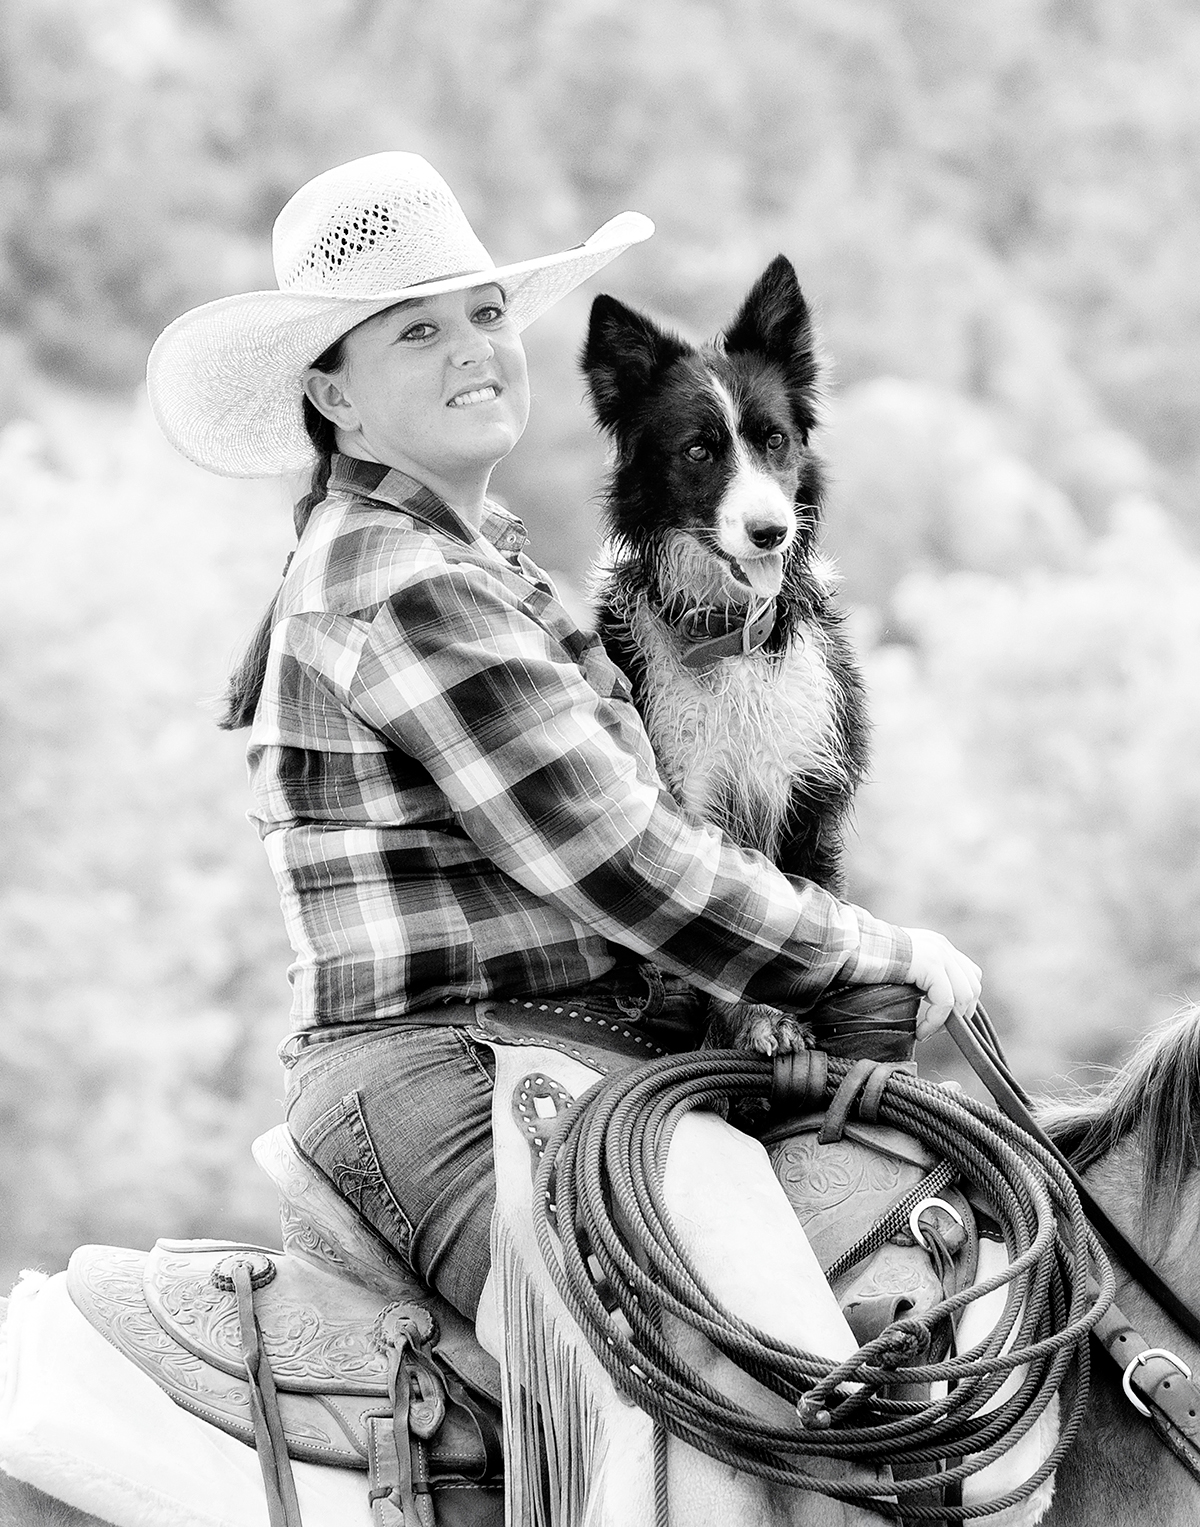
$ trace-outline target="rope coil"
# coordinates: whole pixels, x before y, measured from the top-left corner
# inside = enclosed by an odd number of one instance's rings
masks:
[[[1005,1509],[1031,1496],[1051,1473],[1076,1437],[1088,1396],[1089,1333],[1115,1296],[1114,1276],[1064,1170],[1051,1154],[992,1108],[895,1068],[873,1104],[880,1121],[913,1135],[947,1161],[988,1203],[1005,1234],[1010,1265],[999,1274],[947,1298],[923,1316],[900,1321],[838,1365],[780,1341],[720,1306],[689,1261],[671,1220],[662,1185],[667,1153],[678,1120],[691,1110],[759,1105],[772,1094],[772,1063],[744,1051],[711,1051],[667,1058],[596,1084],[566,1112],[549,1143],[535,1179],[533,1222],[548,1272],[616,1388],[671,1434],[724,1463],[767,1480],[866,1506],[902,1521],[960,1521]],[[928,1493],[961,1481],[995,1461],[1032,1427],[1060,1391],[1062,1410],[1058,1443],[1033,1475],[1001,1498],[970,1506],[937,1503]],[[799,1423],[793,1430],[770,1424],[715,1389],[679,1355],[663,1323],[667,1316],[685,1322],[761,1384],[796,1405]],[[958,1316],[970,1302],[1005,1288],[1004,1313],[986,1340],[962,1355],[928,1362],[933,1327]],[[816,1102],[832,1099],[853,1067],[832,1055],[808,1068]],[[903,1477],[825,1477],[804,1467],[809,1458],[834,1459],[868,1468],[887,1462]],[[896,1397],[901,1386],[948,1383],[946,1396],[925,1400]],[[984,1410],[1016,1369],[1025,1370],[1016,1391]]]

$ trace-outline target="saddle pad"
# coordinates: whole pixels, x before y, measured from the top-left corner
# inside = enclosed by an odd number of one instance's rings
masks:
[[[254,1440],[250,1388],[244,1377],[235,1295],[213,1285],[212,1271],[231,1254],[228,1243],[160,1241],[149,1254],[109,1247],[82,1247],[72,1255],[66,1276],[70,1297],[88,1321],[140,1370],[160,1384],[178,1405],[253,1446]],[[390,1412],[386,1359],[371,1340],[374,1323],[390,1301],[275,1251],[276,1278],[255,1294],[256,1313],[275,1379],[288,1450],[292,1458],[367,1471],[369,1418]],[[434,1473],[476,1462],[480,1443],[464,1413],[452,1406],[431,1449]]]
[[[14,1292],[0,1342],[0,1466],[9,1474],[81,1510],[92,1512],[120,1527],[268,1527],[261,1472],[256,1455],[235,1438],[199,1422],[183,1410],[91,1327],[69,1298],[65,1273],[48,1279],[27,1273]],[[373,1527],[363,1474],[298,1462],[293,1471],[305,1527]]]

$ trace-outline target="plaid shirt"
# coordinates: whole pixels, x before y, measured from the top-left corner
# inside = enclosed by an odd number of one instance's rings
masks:
[[[296,958],[291,970],[296,1028],[391,1017],[453,1001],[576,990],[627,960],[646,957],[719,997],[805,1007],[833,980],[903,980],[911,954],[907,935],[804,881],[794,880],[683,812],[663,787],[627,682],[594,636],[579,631],[543,573],[523,554],[524,527],[492,505],[478,533],[431,492],[392,469],[337,456],[328,496],[308,522],[279,595],[265,685],[251,734],[249,758],[256,821],[276,877]]]

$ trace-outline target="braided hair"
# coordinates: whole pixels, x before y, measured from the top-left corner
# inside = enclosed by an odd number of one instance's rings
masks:
[[[222,729],[236,730],[252,724],[265,679],[270,641],[278,599],[278,592],[264,613],[243,656],[231,675],[224,697],[224,709],[217,722]],[[298,541],[313,511],[326,498],[336,444],[336,430],[333,422],[321,413],[305,395],[303,399],[304,426],[314,449],[315,459],[308,493],[295,505],[293,517]],[[343,336],[326,349],[312,364],[313,369],[327,373],[337,372],[343,363]],[[285,576],[291,561],[290,553],[284,568]]]

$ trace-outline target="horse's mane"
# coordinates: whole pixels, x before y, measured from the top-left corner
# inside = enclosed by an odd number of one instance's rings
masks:
[[[1176,1206],[1189,1174],[1200,1164],[1200,1006],[1190,1006],[1142,1038],[1131,1059],[1098,1088],[1040,1105],[1039,1122],[1080,1173],[1085,1171],[1135,1133],[1142,1149],[1142,1205],[1148,1211]]]

